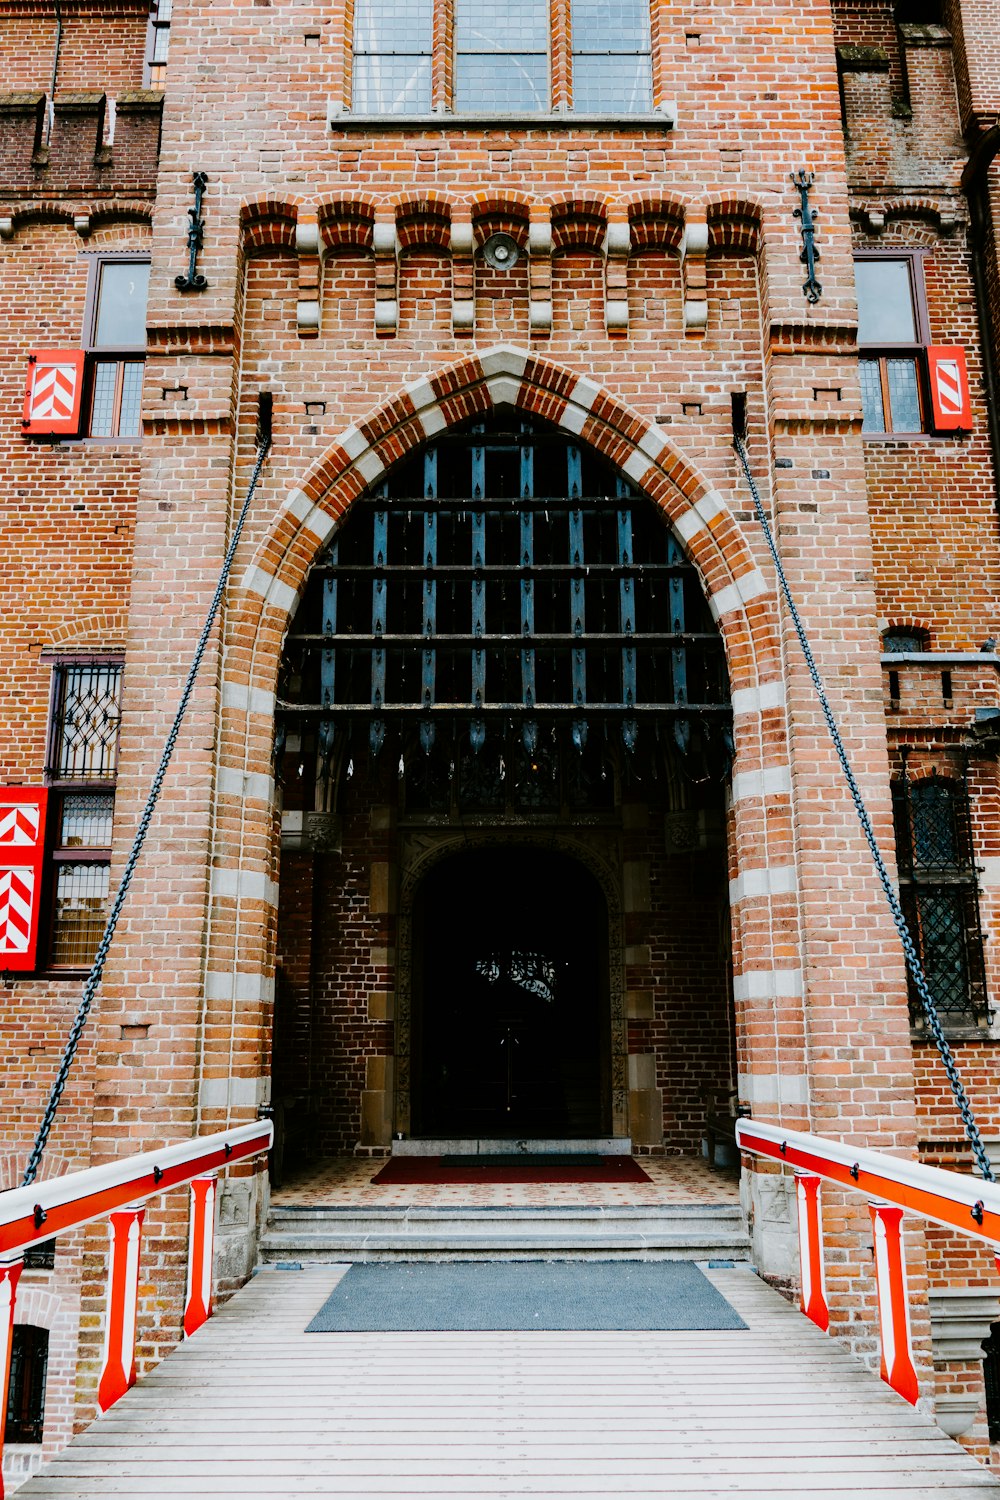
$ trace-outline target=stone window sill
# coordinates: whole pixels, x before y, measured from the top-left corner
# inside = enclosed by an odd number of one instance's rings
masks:
[[[666,102],[659,110],[643,113],[538,113],[534,112],[484,113],[354,114],[331,102],[328,106],[328,127],[347,132],[359,131],[370,132],[405,130],[412,131],[442,130],[466,132],[472,130],[520,129],[581,131],[594,129],[656,131],[671,130],[676,122],[676,106]]]

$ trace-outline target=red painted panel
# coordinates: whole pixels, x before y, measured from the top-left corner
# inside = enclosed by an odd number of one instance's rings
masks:
[[[75,349],[36,350],[29,355],[22,428],[27,436],[57,435],[74,436],[80,432],[85,354]]]
[[[959,430],[971,430],[972,420],[965,352],[961,346],[928,346],[927,351],[934,425],[938,431]]]
[[[46,788],[0,787],[0,970],[29,971],[35,969],[45,842]]]

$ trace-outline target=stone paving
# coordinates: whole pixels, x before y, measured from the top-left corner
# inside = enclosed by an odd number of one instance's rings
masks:
[[[568,1207],[595,1206],[650,1207],[687,1204],[736,1204],[739,1200],[739,1175],[736,1169],[713,1168],[704,1159],[691,1157],[642,1157],[638,1162],[651,1181],[639,1183],[546,1183],[424,1184],[373,1185],[371,1180],[384,1164],[383,1160],[364,1158],[334,1158],[319,1162],[289,1177],[280,1189],[272,1190],[272,1207],[283,1208],[334,1205],[343,1207],[458,1206]]]

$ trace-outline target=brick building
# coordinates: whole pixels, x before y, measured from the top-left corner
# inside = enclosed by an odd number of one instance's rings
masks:
[[[311,1153],[386,1155],[394,1137],[629,1138],[636,1153],[699,1154],[708,1121],[740,1102],[761,1118],[965,1167],[969,1158],[942,1068],[911,1001],[895,935],[774,576],[733,445],[734,412],[882,847],[897,858],[901,892],[984,1134],[1000,1154],[996,953],[1000,921],[996,332],[1000,26],[991,0],[528,0],[182,1],[2,0],[0,120],[0,423],[6,563],[0,583],[0,775],[15,813],[48,804],[25,932],[8,877],[3,988],[4,1186],[17,1182],[127,852],[270,413],[274,437],[161,805],[45,1161],[49,1173],[275,1109],[286,1171]],[[100,1340],[102,1233],[60,1240],[53,1268],[26,1271],[19,1303],[25,1412],[48,1344],[43,1447],[52,1452],[92,1413]],[[957,1259],[941,1231],[909,1236],[915,1330],[943,1412],[965,1411],[962,1441],[991,1460],[978,1340],[998,1313],[989,1257]],[[866,1209],[830,1198],[827,1209],[835,1329],[870,1355],[873,1308],[846,1294],[872,1251]],[[149,1212],[146,1257],[162,1268],[144,1311],[147,1359],[176,1341],[184,1224]],[[742,1185],[759,1267],[781,1282],[795,1274],[786,1178],[747,1171]],[[220,1227],[224,1275],[235,1284],[252,1268],[268,1185],[261,1175],[227,1183]],[[12,1475],[36,1465],[38,1411],[8,1436]],[[810,211],[820,260],[804,258]]]

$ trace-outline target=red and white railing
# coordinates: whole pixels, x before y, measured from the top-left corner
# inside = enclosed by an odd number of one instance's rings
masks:
[[[211,1315],[216,1179],[218,1170],[266,1153],[272,1145],[273,1128],[269,1120],[257,1122],[0,1193],[0,1453],[2,1457],[17,1290],[25,1250],[107,1216],[110,1244],[104,1353],[97,1399],[105,1412],[135,1383],[135,1341],[142,1225],[147,1201],[181,1186],[190,1185],[187,1291],[183,1319],[183,1335],[191,1336]]]
[[[904,1248],[901,1225],[904,1213],[916,1215],[990,1244],[1000,1266],[1000,1185],[811,1134],[796,1132],[746,1119],[736,1121],[736,1139],[742,1152],[778,1162],[795,1169],[802,1311],[825,1332],[831,1320],[826,1293],[821,1197],[823,1180],[868,1195],[872,1222],[881,1343],[881,1377],[912,1404],[918,1397],[918,1385],[912,1350]]]

